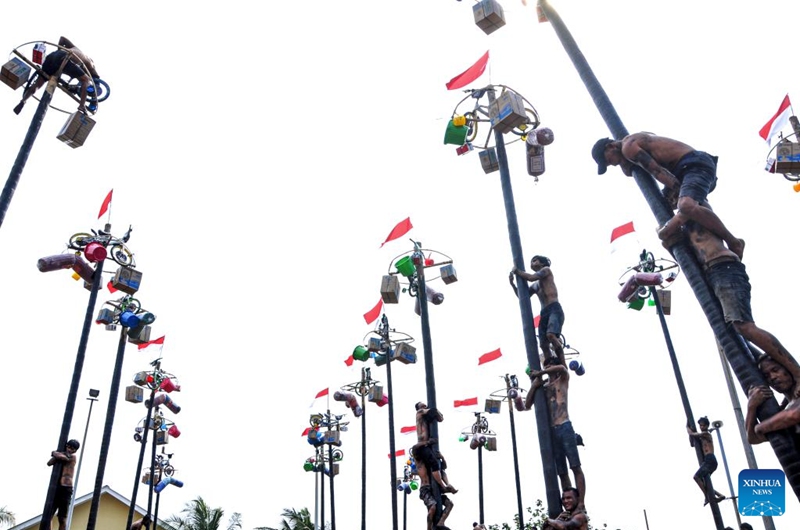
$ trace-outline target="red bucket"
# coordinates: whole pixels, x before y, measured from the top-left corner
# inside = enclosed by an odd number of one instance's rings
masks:
[[[88,244],[84,249],[84,253],[87,259],[91,262],[99,262],[105,260],[107,256],[107,251],[105,247],[98,243],[93,242]]]
[[[174,423],[167,431],[170,436],[174,438],[178,438],[179,437],[181,433],[180,431]]]
[[[160,386],[160,390],[162,390],[168,393],[175,391],[180,391],[180,385],[176,385],[170,378],[165,378],[162,382]]]

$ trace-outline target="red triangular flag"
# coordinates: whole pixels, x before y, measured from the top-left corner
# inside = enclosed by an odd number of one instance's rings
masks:
[[[373,323],[380,315],[382,308],[383,302],[380,298],[376,305],[369,311],[363,315],[365,320],[368,325]]]
[[[405,455],[405,450],[403,449],[395,451],[395,452],[394,456],[396,457]],[[390,453],[386,456],[390,458],[392,457],[392,454]]]
[[[478,401],[478,397],[472,397],[474,398],[470,398],[463,400],[455,400],[454,403],[454,407],[477,405]]]
[[[478,360],[478,365],[481,365],[497,359],[502,356],[501,350],[499,348],[491,352],[481,355]]]
[[[611,242],[613,242],[620,237],[630,233],[634,233],[635,229],[632,221],[627,223],[613,229],[611,236]]]
[[[769,143],[771,143],[772,138],[777,135],[786,124],[791,114],[791,104],[787,93],[778,110],[774,116],[760,129],[759,134],[763,139]]]
[[[487,66],[489,58],[489,51],[487,51],[478,61],[465,71],[451,79],[446,85],[447,89],[452,90],[458,89],[468,85],[480,77],[484,72]]]
[[[414,432],[416,432],[416,426],[408,426],[404,427],[401,427],[400,432],[402,434],[408,434]]]
[[[381,245],[381,247],[386,243],[401,237],[413,228],[409,217],[402,221],[397,224],[392,230],[386,239]]]
[[[303,432],[301,436],[305,437],[307,436],[311,429],[310,427],[307,427]]]
[[[119,291],[112,285],[112,281],[110,280],[107,285],[107,287],[110,293],[113,293]]]
[[[329,388],[325,388],[317,393],[315,397],[315,399],[319,399],[320,398],[328,395],[329,393]]]
[[[107,195],[102,204],[98,215],[98,219],[104,215],[104,213],[106,213],[109,208],[112,199],[113,189],[107,194]]]
[[[352,366],[354,362],[354,358],[353,355],[351,355],[343,362],[349,367],[351,367]]]

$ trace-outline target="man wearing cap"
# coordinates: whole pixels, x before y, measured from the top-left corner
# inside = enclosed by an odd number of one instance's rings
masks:
[[[639,166],[664,185],[663,194],[672,208],[677,207],[677,213],[658,230],[659,237],[666,245],[672,242],[687,221],[692,220],[723,239],[730,250],[741,259],[744,248],[744,241],[733,236],[710,207],[707,201],[708,194],[715,189],[717,179],[716,175],[717,157],[696,150],[683,142],[643,132],[629,135],[618,141],[605,138],[596,141],[591,153],[598,166],[598,174],[604,174],[609,165],[620,166],[625,175],[632,176],[633,166]]]

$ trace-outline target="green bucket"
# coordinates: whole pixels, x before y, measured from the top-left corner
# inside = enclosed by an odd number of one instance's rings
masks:
[[[416,268],[412,260],[411,256],[404,256],[395,263],[396,270],[405,277],[411,277],[415,272]]]
[[[444,139],[444,144],[451,144],[460,146],[465,144],[468,133],[468,128],[465,126],[455,126],[452,120],[450,120],[447,126]]]
[[[355,347],[352,355],[354,359],[359,361],[366,362],[370,357],[370,353],[366,347],[360,345]]]

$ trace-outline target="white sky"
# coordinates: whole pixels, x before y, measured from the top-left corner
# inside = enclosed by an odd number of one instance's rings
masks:
[[[114,188],[111,219],[116,235],[133,225],[131,244],[144,277],[138,299],[158,316],[152,337],[166,335],[163,368],[180,377],[182,413],[171,417],[184,434],[169,444],[183,489],[170,487],[162,493],[160,515],[168,516],[196,497],[244,516],[245,528],[277,525],[282,508],[314,506],[314,479],[301,465],[314,451],[301,436],[313,397],[323,387],[337,388],[360,378],[341,363],[370,329],[360,316],[377,302],[380,278],[397,255],[412,249],[407,237],[378,248],[395,223],[410,215],[414,228],[409,236],[454,258],[460,281],[441,288],[447,300],[430,311],[438,401],[446,419],[439,431],[452,482],[459,488],[449,527],[467,529],[478,518],[477,457],[457,436],[474,421],[470,411],[452,408],[453,399],[487,395],[503,386],[503,373],[522,374],[526,364],[518,305],[506,281],[512,263],[498,173],[483,174],[476,152],[460,157],[441,140],[461,91],[446,92],[445,83],[491,49],[490,71],[477,84],[505,84],[524,94],[555,134],[539,184],[526,174],[521,144],[507,147],[525,260],[537,252],[551,257],[566,316],[564,335],[581,354],[588,373],[572,380],[569,412],[587,447],[579,449],[587,479],[587,504],[594,525],[644,530],[644,509],[652,530],[714,524],[692,477],[698,463],[685,435],[683,410],[654,308],[633,313],[616,300],[618,276],[641,248],[610,255],[611,229],[633,219],[641,245],[666,258],[655,236],[655,222],[633,180],[614,168],[599,178],[589,149],[607,130],[550,25],[537,23],[534,7],[503,0],[508,25],[488,37],[476,26],[468,1],[344,2],[251,3],[143,2],[102,7],[46,1],[5,5],[2,44],[8,52],[23,43],[67,36],[91,56],[112,91],[85,146],[74,150],[55,139],[68,115],[49,111],[0,232],[4,344],[0,395],[6,427],[0,445],[4,460],[0,499],[22,521],[41,513],[49,476],[46,461],[58,438],[88,294],[66,271],[42,274],[35,268],[38,258],[62,252],[69,235],[102,226],[95,214],[109,189]],[[794,352],[800,351],[794,328],[797,197],[786,179],[763,172],[768,149],[757,133],[799,81],[794,62],[792,22],[800,15],[800,5],[770,0],[755,3],[613,0],[554,2],[629,131],[646,130],[677,138],[720,157],[718,186],[709,199],[730,230],[748,241],[744,259],[752,280],[754,318]],[[669,325],[694,414],[724,421],[724,442],[734,481],[746,464],[712,332],[682,275],[674,287]],[[91,387],[101,392],[90,426],[78,495],[92,490],[118,336],[95,326],[90,337],[71,437],[82,439]],[[368,404],[368,527],[390,528],[387,409]],[[484,457],[487,523],[510,521],[516,511],[508,420],[502,415],[489,417],[500,450]],[[146,410],[120,397],[104,483],[130,497],[138,451],[131,435]],[[343,435],[345,458],[336,481],[337,527],[360,528],[360,421]],[[545,496],[533,414],[516,415],[525,505]],[[18,118],[11,111],[21,94],[0,89],[0,166],[10,169],[35,109],[33,100]],[[422,362],[393,369],[396,429],[413,423],[413,404],[426,396]],[[386,310],[393,327],[423,341],[411,298]],[[126,351],[122,388],[150,362],[131,345]],[[424,507],[416,494],[408,498],[408,529],[424,529]],[[778,529],[798,528],[800,508],[790,491]],[[761,468],[780,467],[767,444],[754,450]],[[478,369],[477,357],[500,346],[504,358]],[[720,507],[727,526],[736,523],[729,500]],[[729,492],[721,460],[715,489]],[[412,446],[412,438],[397,436],[398,449]],[[55,99],[69,109],[75,106],[60,93]],[[385,378],[384,368],[373,368],[373,378]]]

